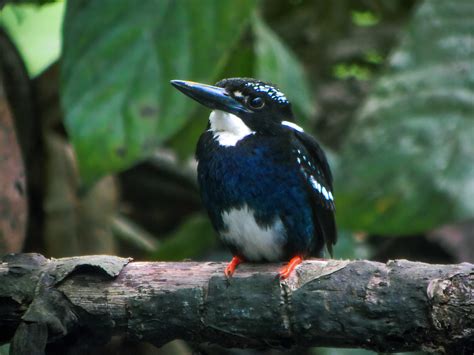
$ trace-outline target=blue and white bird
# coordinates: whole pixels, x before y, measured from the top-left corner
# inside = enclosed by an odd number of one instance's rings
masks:
[[[290,261],[280,272],[280,278],[286,279],[295,267],[306,257],[322,257],[325,244],[331,256],[337,237],[334,215],[335,208],[331,172],[325,154],[315,139],[295,123],[291,105],[283,93],[274,86],[255,79],[245,78],[223,79],[213,86],[188,81],[174,80],[170,83],[185,94],[212,110],[207,128],[201,136],[197,145],[196,157],[198,161],[198,179],[202,200],[214,227],[221,239],[230,249],[234,257],[225,270],[225,274],[230,277],[241,262],[261,262]]]

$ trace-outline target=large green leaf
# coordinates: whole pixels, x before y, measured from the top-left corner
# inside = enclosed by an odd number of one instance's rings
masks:
[[[16,46],[20,52],[30,76],[33,77],[39,74],[59,58],[61,44],[61,26],[64,10],[64,2],[59,2],[40,6],[22,1],[21,4],[7,4],[0,12],[0,26],[5,28],[14,41]],[[46,1],[36,1],[36,3],[46,3]]]
[[[380,233],[399,234],[420,232],[448,222],[474,217],[474,43],[473,39],[474,25],[472,18],[474,3],[470,0],[453,1],[425,1],[416,11],[404,35],[400,46],[391,57],[387,73],[380,78],[362,109],[342,152],[336,183],[339,222],[346,227]]]
[[[314,113],[313,101],[304,70],[299,61],[293,53],[263,21],[257,15],[253,22],[253,27],[255,35],[255,49],[256,61],[255,76],[261,80],[273,82],[282,90],[292,103],[295,110],[300,120],[305,121],[311,117]]]
[[[81,174],[85,181],[91,181],[103,174],[120,170],[149,155],[156,145],[177,131],[185,123],[193,106],[189,99],[178,93],[169,84],[169,79],[185,79],[208,82],[214,78],[226,61],[229,50],[238,38],[255,5],[253,0],[240,1],[238,6],[231,0],[168,1],[162,0],[135,2],[123,0],[83,1],[68,1],[63,34],[62,88],[62,102],[66,116],[66,124],[78,158]]]

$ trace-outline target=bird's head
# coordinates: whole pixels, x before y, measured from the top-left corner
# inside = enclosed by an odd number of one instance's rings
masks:
[[[291,105],[283,93],[273,85],[252,78],[231,78],[221,80],[214,86],[187,81],[177,80],[172,80],[171,84],[188,96],[213,110],[210,116],[210,129],[216,131],[239,135],[243,135],[248,132],[268,135],[277,134],[285,123],[292,124],[293,116]]]

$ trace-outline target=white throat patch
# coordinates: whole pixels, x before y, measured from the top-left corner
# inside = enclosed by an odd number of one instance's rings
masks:
[[[255,133],[238,117],[230,113],[218,110],[213,110],[210,115],[209,119],[210,123],[210,130],[215,138],[221,146],[234,146],[241,140],[246,137]]]

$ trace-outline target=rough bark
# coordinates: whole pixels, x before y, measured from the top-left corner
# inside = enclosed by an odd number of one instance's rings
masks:
[[[470,355],[474,349],[474,265],[466,263],[454,265],[433,265],[403,260],[391,261],[385,264],[363,260],[357,261],[306,261],[287,281],[281,282],[276,278],[277,264],[241,265],[232,279],[228,281],[223,275],[224,263],[172,262],[132,262],[128,259],[109,256],[90,256],[49,260],[37,254],[6,255],[0,262],[0,342],[12,341],[12,354],[51,352],[68,348],[71,353],[79,353],[86,348],[106,342],[113,334],[124,334],[130,338],[149,342],[159,346],[175,338],[196,342],[209,342],[231,347],[254,347],[258,348],[304,346],[359,347],[385,352],[422,350]]]

